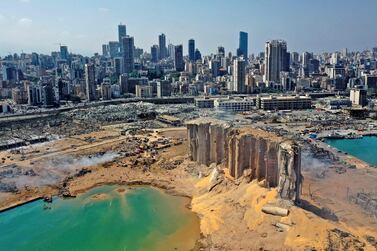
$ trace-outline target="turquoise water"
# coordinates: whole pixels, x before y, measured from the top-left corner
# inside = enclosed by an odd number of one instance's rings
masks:
[[[56,198],[51,205],[51,209],[44,209],[45,202],[36,201],[0,214],[0,250],[79,250],[129,250],[133,251],[144,250],[184,250],[189,243],[194,244],[199,237],[199,222],[196,216],[185,207],[186,199],[168,195],[156,189],[144,187],[128,188],[123,192],[116,186],[104,186],[90,191],[74,199],[65,200]]]
[[[366,136],[359,139],[326,139],[326,143],[329,145],[349,154],[358,158],[364,161],[377,166],[377,136]]]

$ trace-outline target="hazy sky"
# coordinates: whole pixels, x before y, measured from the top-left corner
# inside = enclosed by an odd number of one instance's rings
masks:
[[[127,33],[135,37],[136,46],[149,50],[151,45],[157,43],[158,34],[165,33],[168,40],[175,44],[182,43],[187,54],[187,39],[195,38],[197,47],[205,54],[215,52],[218,45],[223,45],[227,51],[235,52],[238,45],[238,34],[241,29],[249,33],[249,51],[253,53],[263,50],[265,41],[272,39],[286,39],[289,51],[311,51],[316,52],[340,50],[344,48],[359,50],[377,46],[377,0],[0,0],[0,55],[17,52],[37,52],[48,53],[53,50],[57,50],[60,43],[68,45],[71,52],[89,55],[101,51],[101,44],[117,39],[117,25],[121,22],[127,25]]]

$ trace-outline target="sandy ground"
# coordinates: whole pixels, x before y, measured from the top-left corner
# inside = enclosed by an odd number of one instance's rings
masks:
[[[145,170],[146,163],[139,162],[135,163],[135,159],[149,158],[148,152],[129,157],[121,157],[109,163],[87,167],[92,172],[68,181],[66,187],[73,196],[101,184],[109,184],[150,185],[162,188],[171,193],[192,198],[190,208],[200,217],[202,239],[198,241],[194,250],[335,250],[376,250],[377,244],[372,241],[371,236],[377,239],[377,224],[375,218],[350,201],[350,197],[361,191],[377,191],[377,171],[368,167],[363,169],[348,169],[346,173],[340,174],[331,169],[326,170],[324,177],[318,178],[316,171],[304,171],[304,182],[301,206],[292,206],[288,217],[281,217],[264,214],[261,210],[264,205],[278,202],[276,189],[261,188],[256,182],[248,183],[244,180],[234,181],[226,177],[226,169],[222,182],[209,192],[209,175],[211,171],[208,167],[200,166],[189,161],[187,143],[183,140],[183,144],[171,145],[158,151],[155,162],[147,165],[149,170]],[[26,149],[22,153],[12,154],[8,152],[0,152],[0,158],[6,158],[3,165],[16,164],[24,168],[29,168],[31,163],[36,163],[31,166],[39,171],[39,164],[62,155],[71,155],[75,156],[114,151],[130,144],[131,140],[130,136],[121,136],[118,131],[108,128],[103,131],[87,135],[64,139]],[[0,193],[0,208],[5,208],[41,196],[58,194],[62,184],[23,188],[16,194]],[[165,138],[171,138],[171,143],[187,137],[185,128],[174,129],[162,129],[157,132],[138,136],[153,141]],[[275,226],[281,223],[285,225],[285,230]]]

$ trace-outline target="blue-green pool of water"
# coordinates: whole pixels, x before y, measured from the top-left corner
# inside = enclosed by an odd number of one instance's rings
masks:
[[[128,250],[132,251],[145,250],[184,250],[192,248],[199,236],[199,221],[196,215],[184,206],[188,202],[184,198],[168,195],[157,189],[146,187],[138,187],[132,188],[113,186],[103,186],[89,191],[73,199],[66,200],[62,199],[55,199],[51,205],[51,209],[44,209],[44,201],[36,201],[5,212],[0,213],[0,250],[65,250]]]
[[[364,136],[363,138],[355,139],[326,139],[325,142],[329,145],[358,158],[364,161],[377,166],[377,136]]]

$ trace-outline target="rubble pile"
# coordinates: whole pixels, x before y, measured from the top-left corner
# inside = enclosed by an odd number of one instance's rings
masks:
[[[30,135],[37,137],[45,137],[51,140],[64,136],[72,136],[91,133],[92,132],[101,130],[102,126],[110,125],[118,123],[129,123],[137,129],[160,128],[163,126],[155,120],[158,115],[173,115],[183,121],[202,116],[206,116],[201,110],[190,104],[174,105],[157,105],[149,103],[139,102],[137,103],[131,103],[116,105],[107,105],[95,107],[84,107],[47,116],[36,117],[30,120],[26,120],[12,121],[4,126],[0,126],[0,145],[10,140],[28,140]]]
[[[16,182],[14,182],[14,179],[24,176],[32,177],[37,176],[37,175],[34,170],[30,169],[28,170],[24,170],[18,166],[14,164],[12,165],[5,166],[0,169],[0,192],[2,192],[15,193],[19,191]]]
[[[0,173],[0,180],[4,178],[12,178],[23,175],[26,176],[37,176],[37,174],[31,169],[25,171],[18,166],[14,164],[6,166],[5,166],[1,168]]]
[[[329,231],[328,232],[327,240],[328,242],[326,249],[327,250],[364,250],[365,244],[361,242],[358,238],[350,233],[343,231],[339,229],[336,228]]]
[[[172,170],[176,168],[183,163],[184,160],[179,158],[177,159],[168,160],[164,159],[162,160],[158,163],[163,169],[168,170]]]
[[[66,113],[66,115],[74,120],[85,121],[90,121],[95,124],[105,124],[113,122],[129,122],[138,120],[140,118],[148,118],[152,119],[156,117],[155,107],[153,104],[140,102],[138,103],[131,103],[119,105],[110,105],[97,107],[93,107],[85,109],[79,110],[74,110]]]
[[[7,183],[3,183],[0,179],[0,192],[11,193],[17,193],[18,191],[18,189],[15,183],[13,182]]]
[[[212,163],[219,164],[224,163],[229,170],[231,176],[237,179],[247,175],[254,179],[261,181],[268,187],[278,187],[278,191],[281,198],[292,200],[299,200],[299,196],[301,192],[302,175],[301,174],[301,148],[293,141],[285,139],[274,134],[253,128],[234,128],[229,124],[222,121],[210,119],[198,119],[187,123],[189,145],[192,160],[207,166]]]
[[[309,147],[310,147],[310,151],[312,154],[314,158],[320,159],[324,159],[332,161],[337,161],[338,159],[333,153],[315,145],[316,144],[310,144]]]
[[[377,217],[377,196],[376,194],[360,192],[355,196],[350,198],[352,202],[353,202],[365,210],[373,214]]]

